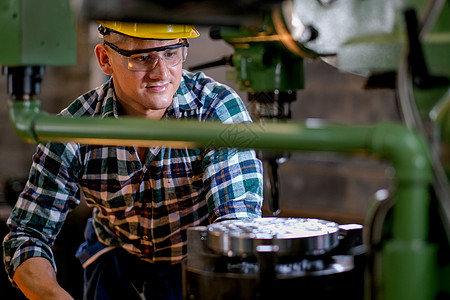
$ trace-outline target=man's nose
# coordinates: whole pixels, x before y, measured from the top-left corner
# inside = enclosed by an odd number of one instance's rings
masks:
[[[169,69],[165,61],[159,57],[158,57],[153,68],[149,73],[151,78],[161,79],[165,79],[168,77],[169,73]]]

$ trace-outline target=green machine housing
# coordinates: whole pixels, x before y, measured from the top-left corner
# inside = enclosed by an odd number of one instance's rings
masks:
[[[39,66],[44,65],[59,66],[74,65],[76,61],[76,18],[74,10],[69,1],[51,0],[34,1],[32,0],[0,0],[0,65],[7,66]]]

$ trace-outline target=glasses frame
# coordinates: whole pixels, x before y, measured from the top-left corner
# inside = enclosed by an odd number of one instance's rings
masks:
[[[145,49],[131,50],[126,50],[122,49],[111,43],[106,41],[103,42],[103,44],[108,46],[112,49],[119,54],[124,56],[127,57],[131,57],[132,55],[146,53],[155,52],[159,52],[171,49],[175,49],[183,47],[189,47],[189,44],[187,40],[183,40],[183,42],[173,45],[154,48]]]

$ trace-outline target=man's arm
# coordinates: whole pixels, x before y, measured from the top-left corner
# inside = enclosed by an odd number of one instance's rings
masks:
[[[73,299],[57,282],[55,272],[51,264],[47,259],[40,257],[34,257],[23,262],[15,271],[13,279],[17,285],[27,298],[32,299]]]
[[[211,223],[230,219],[240,219],[257,218],[261,217],[261,210],[263,202],[263,175],[262,164],[260,160],[256,158],[255,152],[251,150],[241,150],[229,148],[222,148],[209,151],[204,157],[203,162],[205,167],[204,185],[210,189],[206,196],[208,205],[209,215],[209,220]]]

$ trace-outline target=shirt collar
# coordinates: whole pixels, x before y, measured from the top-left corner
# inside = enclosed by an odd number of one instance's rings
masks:
[[[202,107],[202,103],[194,91],[195,86],[195,82],[192,82],[188,76],[186,75],[187,71],[183,70],[183,74],[181,80],[180,85],[177,91],[174,96],[173,100],[167,111],[167,116],[174,116],[177,118],[181,118],[186,112],[198,109]]]
[[[113,81],[111,75],[110,79],[105,83],[106,87],[107,85],[106,92],[104,95],[104,100],[102,101],[101,114],[101,118],[109,117],[113,116],[114,118],[118,118],[122,113],[120,112],[121,108],[120,104],[117,100],[115,93]]]

